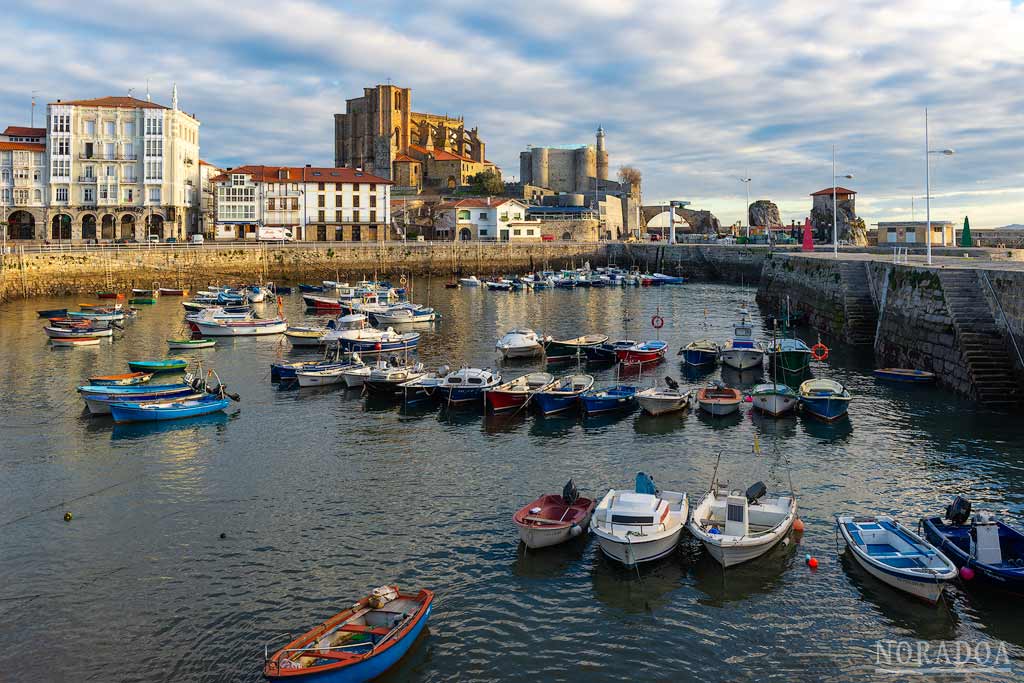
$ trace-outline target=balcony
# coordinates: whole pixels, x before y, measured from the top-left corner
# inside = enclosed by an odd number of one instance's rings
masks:
[[[121,161],[135,161],[139,158],[137,154],[126,154],[122,153],[117,155],[117,159]]]
[[[78,183],[93,183],[93,184],[97,182],[97,176],[78,176]]]
[[[126,176],[121,178],[120,181],[121,184],[138,184],[138,178],[134,176],[129,176],[131,177]]]

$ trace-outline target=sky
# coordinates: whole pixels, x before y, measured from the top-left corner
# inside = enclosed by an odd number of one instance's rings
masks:
[[[924,217],[925,171],[924,109],[929,107],[931,149],[954,148],[956,155],[932,155],[932,219],[963,220],[981,228],[1024,222],[1024,11],[1021,0],[703,0],[679,3],[656,0],[521,0],[514,2],[329,2],[323,0],[229,3],[200,0],[4,1],[8,40],[0,46],[0,125],[28,125],[34,93],[37,125],[44,120],[46,102],[132,93],[143,98],[148,80],[154,100],[169,105],[172,83],[177,83],[181,107],[201,120],[201,157],[222,167],[244,163],[333,164],[333,115],[366,86],[389,81],[411,89],[414,111],[463,115],[468,126],[478,126],[489,157],[508,177],[519,177],[519,151],[534,146],[592,143],[598,124],[605,128],[612,172],[627,163],[642,170],[644,203],[683,199],[729,223],[740,220],[746,200],[742,177],[750,177],[750,198],[777,202],[784,220],[803,220],[810,210],[810,193],[831,186],[833,144],[842,185],[858,191],[857,211],[868,223]]]

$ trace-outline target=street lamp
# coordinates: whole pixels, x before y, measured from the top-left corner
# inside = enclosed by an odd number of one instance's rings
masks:
[[[833,239],[834,257],[838,259],[838,242],[837,219],[838,210],[837,201],[837,192],[836,181],[841,178],[848,179],[853,179],[854,175],[850,174],[836,175],[835,171],[836,161],[836,153],[835,144],[832,148],[833,207]]]
[[[744,219],[746,223],[746,236],[748,243],[750,236],[750,225],[749,208],[750,204],[749,199],[749,190],[752,179],[749,176],[744,178],[738,178],[739,181],[745,184],[746,196],[745,218]]]
[[[950,156],[955,153],[953,149],[949,149],[933,150],[929,149],[928,120],[928,109],[925,107],[925,137],[926,159],[926,199],[927,239],[927,264],[932,266],[932,232],[930,214],[930,163],[929,155],[938,154],[946,156]]]

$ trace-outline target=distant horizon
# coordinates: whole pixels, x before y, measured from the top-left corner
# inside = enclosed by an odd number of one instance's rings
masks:
[[[370,6],[346,7],[322,0],[229,7],[188,0],[171,5],[100,0],[88,6],[61,0],[13,0],[8,5],[9,30],[21,39],[8,49],[8,77],[0,88],[0,126],[29,125],[31,97],[36,95],[36,126],[44,125],[47,102],[131,94],[144,100],[148,81],[154,101],[169,104],[172,84],[176,82],[182,109],[199,117],[202,158],[221,167],[252,163],[333,165],[333,116],[369,85],[390,82],[412,89],[413,110],[461,115],[469,127],[476,127],[506,179],[519,178],[518,153],[532,146],[589,145],[599,124],[606,130],[612,178],[621,165],[634,165],[642,171],[644,204],[653,205],[680,198],[711,212],[727,225],[743,219],[745,196],[740,177],[751,177],[750,200],[767,199],[778,204],[783,222],[802,221],[811,209],[810,193],[830,185],[832,145],[837,145],[837,175],[854,174],[858,214],[868,223],[910,219],[912,199],[919,217],[924,211],[924,108],[930,107],[930,146],[957,150],[952,157],[932,157],[932,217],[984,229],[1024,223],[1024,88],[1024,4],[1015,0],[987,0],[968,6],[940,6],[920,0],[895,0],[882,8],[871,2],[826,2],[810,7],[787,0],[766,3],[711,1],[702,4],[529,0],[512,7],[487,7],[451,0],[428,6],[383,0]],[[158,50],[139,52],[137,45],[160,45]]]

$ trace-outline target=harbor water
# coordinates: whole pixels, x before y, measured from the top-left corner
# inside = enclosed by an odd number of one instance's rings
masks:
[[[223,415],[155,425],[114,425],[109,417],[88,417],[74,388],[92,374],[127,372],[127,360],[165,357],[167,339],[183,333],[180,298],[163,297],[99,347],[58,349],[48,346],[35,310],[77,306],[80,297],[20,301],[0,306],[0,643],[0,680],[16,681],[258,681],[265,654],[385,583],[437,591],[429,629],[387,681],[673,680],[900,680],[880,658],[884,643],[985,645],[1008,656],[957,680],[1020,680],[1024,672],[1024,635],[1017,601],[956,586],[938,606],[925,605],[878,583],[838,551],[833,518],[836,513],[890,513],[913,528],[922,516],[940,515],[956,493],[1016,524],[1024,510],[1024,441],[1014,415],[987,412],[936,387],[906,387],[875,382],[871,354],[831,342],[828,361],[812,363],[812,375],[838,380],[854,395],[848,418],[829,424],[801,415],[771,420],[743,405],[738,415],[715,419],[704,415],[582,417],[483,416],[480,411],[408,410],[335,387],[284,390],[270,383],[269,364],[277,358],[314,358],[316,353],[293,353],[281,336],[218,341],[216,348],[174,354],[205,361],[242,400]],[[511,293],[445,289],[435,282],[414,297],[442,312],[443,321],[423,328],[419,357],[427,365],[499,367],[505,377],[540,368],[539,360],[501,366],[493,345],[504,331],[523,325],[560,338],[592,333],[670,342],[667,362],[618,380],[645,386],[667,374],[693,389],[715,378],[745,389],[762,379],[762,372],[686,374],[676,353],[683,343],[704,337],[724,342],[747,305],[759,339],[767,338],[751,287],[700,285]],[[519,545],[511,514],[543,493],[558,493],[569,478],[590,498],[631,485],[636,471],[649,472],[663,489],[687,491],[694,503],[710,482],[720,456],[719,479],[740,490],[761,479],[773,490],[795,488],[806,530],[752,563],[723,571],[686,532],[677,553],[650,566],[626,570],[607,561],[587,534],[563,547],[529,552]],[[293,323],[305,318],[299,295],[285,297],[285,313]],[[594,371],[599,386],[617,381],[614,369]],[[650,326],[656,313],[666,320],[660,332]],[[811,330],[799,330],[809,345],[819,340]]]

